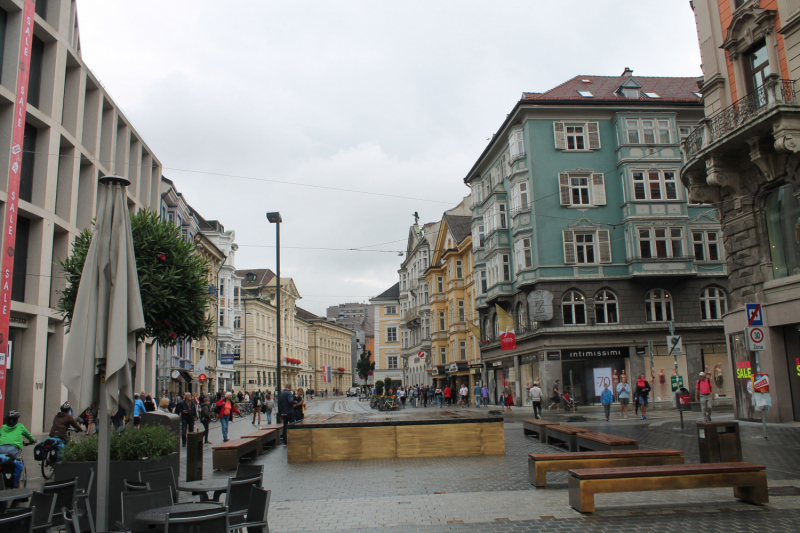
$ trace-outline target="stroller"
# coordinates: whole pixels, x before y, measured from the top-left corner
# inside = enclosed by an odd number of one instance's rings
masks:
[[[577,406],[578,402],[575,400],[573,400],[569,393],[565,391],[562,398],[565,411],[577,411]]]

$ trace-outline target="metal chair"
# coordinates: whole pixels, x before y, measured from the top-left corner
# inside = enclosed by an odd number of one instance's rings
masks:
[[[0,530],[4,533],[31,533],[33,530],[33,509],[27,509],[23,512],[13,512],[0,515]]]
[[[233,478],[228,480],[228,484],[225,502],[229,517],[244,516],[247,510],[249,504],[251,487],[260,487],[262,480],[262,475],[245,478]]]
[[[238,530],[240,533],[245,530],[249,533],[269,533],[269,528],[267,518],[272,491],[253,486],[251,489],[248,507],[246,517],[239,515],[229,517],[231,531]]]
[[[151,530],[147,525],[138,523],[135,518],[140,512],[155,508],[173,504],[172,494],[167,486],[160,489],[154,490],[127,492],[121,493],[122,503],[122,520],[115,523],[115,526],[121,531],[127,531],[132,533],[149,531]]]
[[[228,533],[229,529],[228,522],[228,514],[224,511],[215,511],[201,516],[176,516],[182,513],[178,513],[168,514],[165,520],[164,527],[164,533]]]
[[[172,467],[169,467],[147,471],[139,471],[139,481],[149,483],[151,489],[155,490],[164,487],[169,487],[173,496],[173,501],[177,501],[177,487]]]
[[[39,492],[34,492],[31,496],[29,508],[33,510],[33,531],[43,531],[47,532],[52,526],[52,522],[56,507],[56,494],[47,494]]]
[[[77,491],[77,483],[78,479],[77,477],[70,480],[56,481],[43,484],[42,492],[45,494],[53,494],[56,496],[55,509],[73,509],[75,502]],[[64,524],[63,514],[55,514],[52,519],[53,526],[59,526]]]
[[[151,490],[149,483],[144,483],[136,481],[132,481],[124,478],[123,483],[124,491],[126,492],[147,491]]]
[[[263,476],[263,465],[255,465],[249,464],[239,463],[237,469],[235,477],[237,478],[241,478],[257,476]]]

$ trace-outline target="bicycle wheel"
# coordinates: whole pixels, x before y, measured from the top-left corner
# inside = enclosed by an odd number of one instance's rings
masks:
[[[47,458],[46,458],[41,461],[41,469],[42,475],[44,479],[49,480],[53,478],[54,472],[54,465],[55,463]],[[25,472],[24,468],[22,472]]]
[[[26,467],[23,462],[23,468],[22,473],[20,477],[19,488],[26,488],[27,484],[27,471]]]

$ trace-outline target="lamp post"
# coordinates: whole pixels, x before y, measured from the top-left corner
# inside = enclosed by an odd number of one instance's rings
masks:
[[[276,225],[276,293],[277,333],[277,384],[278,394],[282,393],[281,358],[281,287],[280,264],[280,223],[283,221],[279,212],[268,212],[266,215],[269,222]]]
[[[244,379],[243,379],[245,386],[245,392],[247,388],[247,361],[248,357],[247,340],[247,328],[248,322],[246,316],[253,313],[246,311],[246,299],[245,301],[244,324],[245,349],[244,372]]]

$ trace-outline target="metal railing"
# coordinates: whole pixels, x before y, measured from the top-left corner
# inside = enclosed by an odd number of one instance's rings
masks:
[[[684,141],[684,150],[685,150],[687,159],[692,157],[693,155],[701,150],[704,144],[704,130],[702,126],[695,129]]]
[[[531,211],[531,206],[530,202],[525,204],[517,207],[512,208],[511,211],[511,215],[512,217],[520,213],[529,212]]]

